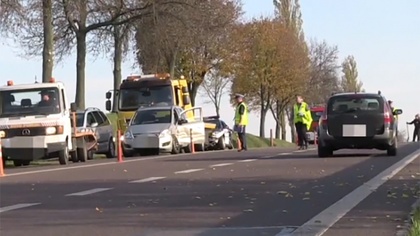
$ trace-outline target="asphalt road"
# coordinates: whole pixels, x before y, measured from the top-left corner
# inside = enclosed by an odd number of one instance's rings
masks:
[[[93,163],[71,165],[67,167],[50,166],[46,167],[8,169],[6,177],[0,178],[0,236],[28,235],[37,236],[93,235],[150,236],[260,236],[300,235],[355,236],[362,235],[377,236],[394,235],[404,220],[418,192],[420,153],[418,144],[401,145],[398,157],[387,157],[383,151],[341,151],[331,158],[317,158],[315,150],[297,151],[293,149],[276,149],[252,150],[240,153],[234,151],[197,153],[192,155],[166,156],[127,159],[124,163],[117,163],[113,160],[101,160]]]

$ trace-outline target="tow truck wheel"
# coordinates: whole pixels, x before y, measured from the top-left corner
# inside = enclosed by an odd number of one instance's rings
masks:
[[[205,144],[203,143],[199,144],[195,144],[195,150],[199,152],[201,152],[205,151]]]
[[[73,163],[75,163],[79,162],[77,155],[77,152],[76,151],[72,151],[71,153],[70,151],[70,158]]]
[[[60,165],[67,165],[69,160],[69,150],[67,146],[67,144],[64,149],[60,151],[59,152],[58,158],[59,160]]]

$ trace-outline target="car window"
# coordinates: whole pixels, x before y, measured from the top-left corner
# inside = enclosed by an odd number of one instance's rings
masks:
[[[152,110],[143,110],[137,111],[135,115],[131,124],[131,125],[154,124],[171,123],[171,109],[154,109]]]
[[[94,117],[92,113],[93,112],[88,112],[90,113],[87,113],[86,121],[86,125],[89,127],[94,123],[96,123],[97,122]]]
[[[103,121],[103,125],[109,125],[110,123],[110,122],[106,115],[101,111],[98,112],[101,117]]]
[[[318,111],[311,111],[311,115],[313,120],[313,122],[318,122],[323,113],[324,112]]]
[[[381,113],[384,111],[384,105],[382,100],[380,97],[366,96],[352,95],[347,96],[340,96],[334,97],[329,100],[328,107],[328,114],[356,113],[362,113],[366,112]]]
[[[102,117],[100,116],[99,112],[96,111],[92,112],[92,113],[95,119],[98,124],[99,125],[103,125],[104,121]]]
[[[221,122],[223,129],[228,128],[228,125],[223,121],[221,121]]]

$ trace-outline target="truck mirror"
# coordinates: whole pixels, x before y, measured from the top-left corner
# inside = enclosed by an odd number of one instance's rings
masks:
[[[107,111],[111,111],[111,101],[109,100],[107,100],[105,106]]]
[[[393,113],[393,115],[400,115],[404,112],[400,109],[396,109]]]
[[[183,104],[184,106],[187,105],[191,104],[191,101],[189,96],[188,95],[184,95],[182,96],[183,100]]]
[[[71,112],[76,112],[77,108],[77,107],[76,103],[71,103],[70,108]]]
[[[109,90],[106,94],[106,99],[111,99],[112,95],[110,91]]]

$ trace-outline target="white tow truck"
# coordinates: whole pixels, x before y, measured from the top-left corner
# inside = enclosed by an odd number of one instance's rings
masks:
[[[93,132],[78,132],[76,126],[74,128],[76,107],[74,103],[70,105],[64,84],[56,81],[52,78],[49,83],[38,83],[14,85],[13,81],[8,81],[6,86],[0,87],[0,135],[3,154],[3,161],[12,160],[15,166],[29,165],[31,161],[42,159],[58,158],[60,164],[64,165],[68,164],[69,160],[76,162],[85,162],[88,156],[86,152],[96,148],[97,144],[96,138]]]

